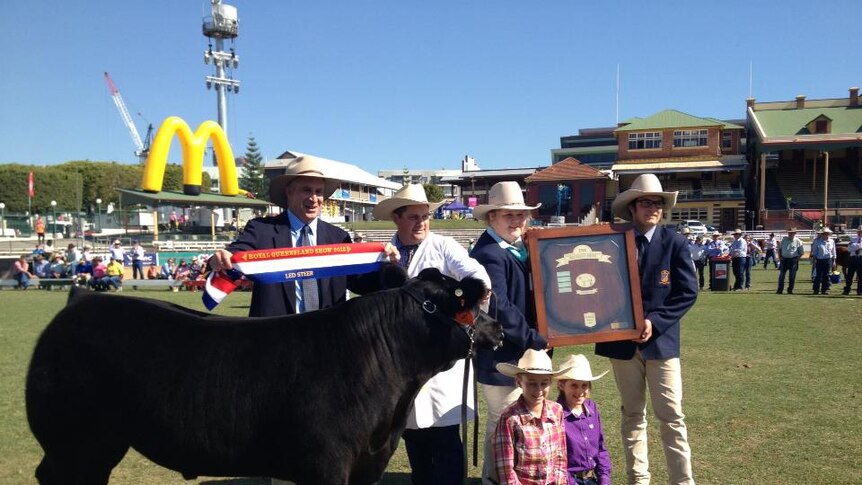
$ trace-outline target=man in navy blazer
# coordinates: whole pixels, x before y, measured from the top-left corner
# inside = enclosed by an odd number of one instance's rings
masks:
[[[648,484],[650,479],[648,463],[646,428],[646,388],[649,388],[653,411],[660,423],[662,442],[668,466],[669,484],[694,484],[691,463],[691,455],[682,408],[682,385],[680,361],[680,321],[695,302],[698,288],[695,269],[685,237],[668,228],[659,226],[665,209],[669,210],[675,205],[677,192],[664,192],[658,178],[652,174],[644,174],[635,179],[630,189],[618,195],[612,205],[614,216],[633,222],[637,242],[640,281],[645,327],[639,339],[596,344],[596,354],[610,358],[621,400],[621,428],[629,484]]]
[[[270,183],[270,200],[286,210],[277,216],[255,218],[247,223],[241,235],[224,250],[218,250],[210,260],[210,267],[215,271],[231,268],[230,257],[234,251],[269,249],[298,246],[304,226],[309,226],[309,245],[351,243],[351,238],[347,232],[319,218],[326,197],[338,187],[342,181],[324,176],[323,162],[315,157],[302,156],[291,162],[286,169],[286,173],[275,178]],[[276,316],[299,313],[305,310],[302,287],[293,281],[276,284],[262,284],[254,285],[249,316]],[[346,276],[317,279],[318,308],[323,310],[346,300]]]

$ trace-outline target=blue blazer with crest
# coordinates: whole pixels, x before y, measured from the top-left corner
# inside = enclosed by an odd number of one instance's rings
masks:
[[[495,351],[481,348],[477,349],[477,378],[480,383],[489,385],[510,386],[514,385],[514,380],[498,372],[494,365],[502,362],[515,363],[529,347],[536,350],[544,349],[547,345],[547,340],[537,332],[533,293],[528,262],[521,262],[496,242],[486,231],[478,240],[470,255],[485,267],[490,277],[494,294],[491,298],[489,312],[502,326],[504,334],[503,345]]]
[[[663,359],[680,357],[680,320],[696,301],[698,288],[696,272],[685,237],[666,227],[657,227],[648,248],[640,277],[642,304],[644,317],[652,322],[652,336],[646,343],[637,344],[629,340],[600,343],[596,344],[595,351],[597,355],[620,359],[631,359],[639,348],[644,359]]]
[[[292,247],[292,241],[287,213],[285,212],[279,215],[252,219],[248,222],[239,238],[228,246],[227,250],[233,252],[247,250],[271,249],[287,247]],[[279,284],[254,285],[249,316],[277,316],[294,314],[296,305],[295,282],[286,282]],[[318,279],[320,309],[331,307],[346,300],[346,276]],[[318,219],[316,244],[351,243],[351,238],[347,232],[331,224]]]

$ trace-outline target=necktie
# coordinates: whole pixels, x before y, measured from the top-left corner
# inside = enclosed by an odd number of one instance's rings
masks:
[[[399,261],[399,265],[405,268],[409,268],[410,263],[415,252],[419,245],[403,245],[399,250],[401,257]]]
[[[313,278],[302,279],[300,283],[302,290],[304,312],[319,310],[318,281]],[[310,237],[309,236],[311,230],[309,226],[305,225],[301,232],[300,238],[298,242],[298,246],[309,246]]]
[[[636,240],[638,251],[638,259],[639,267],[642,271],[646,254],[645,254],[648,246],[648,242],[647,238],[643,235],[636,236]]]

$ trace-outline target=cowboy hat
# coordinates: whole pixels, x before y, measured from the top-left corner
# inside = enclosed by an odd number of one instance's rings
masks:
[[[721,236],[721,233],[718,231],[713,231],[711,234],[712,238],[713,237]]]
[[[514,181],[507,181],[494,184],[491,188],[488,195],[488,204],[484,204],[474,207],[473,212],[475,219],[479,220],[483,220],[488,212],[495,210],[523,210],[530,211],[541,207],[541,203],[534,206],[529,206],[525,204],[522,190],[518,183]]]
[[[632,217],[628,206],[635,200],[641,197],[648,196],[658,196],[663,198],[665,203],[664,210],[668,210],[675,206],[678,194],[678,191],[670,192],[664,192],[662,186],[656,175],[647,173],[637,177],[632,184],[629,189],[619,194],[614,200],[612,204],[612,211],[615,216],[624,220],[630,221]]]
[[[385,220],[390,219],[392,212],[402,207],[414,205],[428,205],[428,211],[433,213],[443,202],[432,203],[428,201],[424,188],[421,184],[408,184],[399,189],[393,196],[378,203],[373,210],[373,216],[379,220]]]
[[[833,231],[827,227],[824,227],[818,231],[817,230],[817,234],[829,234],[833,233]]]
[[[500,363],[496,364],[496,369],[501,373],[510,377],[515,377],[519,374],[525,373],[536,375],[545,375],[556,376],[562,373],[569,371],[568,367],[554,371],[551,359],[545,351],[528,349],[518,361],[517,365],[506,363]]]
[[[797,232],[797,228],[793,226],[792,226],[786,231],[789,233],[795,233]]]
[[[686,227],[683,227],[680,234],[687,235],[691,234],[691,232],[690,228]]]
[[[736,235],[737,234],[741,234],[739,235],[743,234],[743,231],[740,229],[738,228],[734,230],[734,234]]]
[[[563,362],[562,367],[570,367],[567,371],[557,376],[558,380],[570,379],[574,380],[590,382],[601,378],[609,371],[606,371],[598,375],[593,375],[589,361],[583,354],[579,354],[575,355],[571,355]]]
[[[270,200],[282,208],[286,208],[288,204],[285,188],[297,177],[310,177],[323,179],[324,183],[324,197],[329,197],[340,185],[342,181],[338,179],[326,175],[324,169],[325,163],[323,159],[307,155],[297,157],[286,166],[285,173],[274,178],[270,182]]]

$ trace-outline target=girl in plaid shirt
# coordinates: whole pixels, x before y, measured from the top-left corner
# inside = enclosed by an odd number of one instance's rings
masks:
[[[514,378],[522,393],[518,400],[503,411],[498,422],[493,439],[494,462],[501,485],[567,485],[567,458],[562,406],[548,398],[552,378],[570,369],[553,370],[550,357],[543,351],[528,349],[516,365],[501,363],[496,365],[497,370],[503,374]]]

